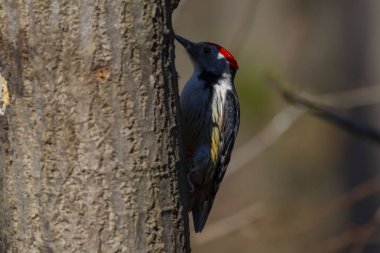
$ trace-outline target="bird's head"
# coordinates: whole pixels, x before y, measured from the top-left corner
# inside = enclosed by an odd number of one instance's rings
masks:
[[[188,40],[180,36],[175,35],[176,40],[185,48],[191,59],[193,63],[194,67],[196,71],[206,71],[215,75],[220,75],[227,72],[233,75],[235,74],[238,68],[237,62],[233,56],[224,48],[214,43],[208,42],[203,42],[195,43]]]

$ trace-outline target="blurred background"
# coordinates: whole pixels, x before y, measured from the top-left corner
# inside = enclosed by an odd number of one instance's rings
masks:
[[[234,55],[240,66],[235,82],[241,105],[241,125],[231,164],[219,191],[204,231],[200,234],[191,234],[193,252],[249,252],[282,253],[321,252],[380,253],[380,145],[352,135],[306,112],[302,108],[289,105],[267,82],[266,71],[276,71],[296,93],[311,95],[315,98],[335,105],[341,113],[380,129],[380,0],[374,0],[260,0],[182,0],[173,17],[173,26],[177,33],[193,41],[212,41],[224,46]],[[181,90],[192,71],[192,66],[182,47],[176,44],[176,63]]]

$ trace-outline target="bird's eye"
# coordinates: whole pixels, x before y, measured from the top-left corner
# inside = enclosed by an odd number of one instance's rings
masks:
[[[208,47],[204,47],[203,50],[203,51],[205,54],[209,54],[211,51],[212,50]]]

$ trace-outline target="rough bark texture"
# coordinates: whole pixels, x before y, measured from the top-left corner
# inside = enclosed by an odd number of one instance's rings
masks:
[[[180,203],[180,192],[176,174],[179,165],[177,112],[178,104],[178,91],[174,65],[173,36],[171,28],[171,14],[178,1],[120,0],[77,1],[57,0],[14,0],[8,1],[0,0],[0,73],[8,81],[11,98],[11,103],[4,117],[0,118],[0,185],[1,189],[0,218],[1,252],[181,252],[188,251],[187,215]]]

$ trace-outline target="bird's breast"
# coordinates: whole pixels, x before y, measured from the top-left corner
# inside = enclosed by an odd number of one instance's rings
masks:
[[[212,87],[207,87],[206,83],[202,81],[195,81],[190,79],[182,91],[180,100],[181,104],[182,120],[182,124],[184,136],[185,148],[188,151],[186,152],[191,154],[197,146],[204,144],[209,143],[211,132],[210,126],[212,125],[211,98],[211,91]]]

